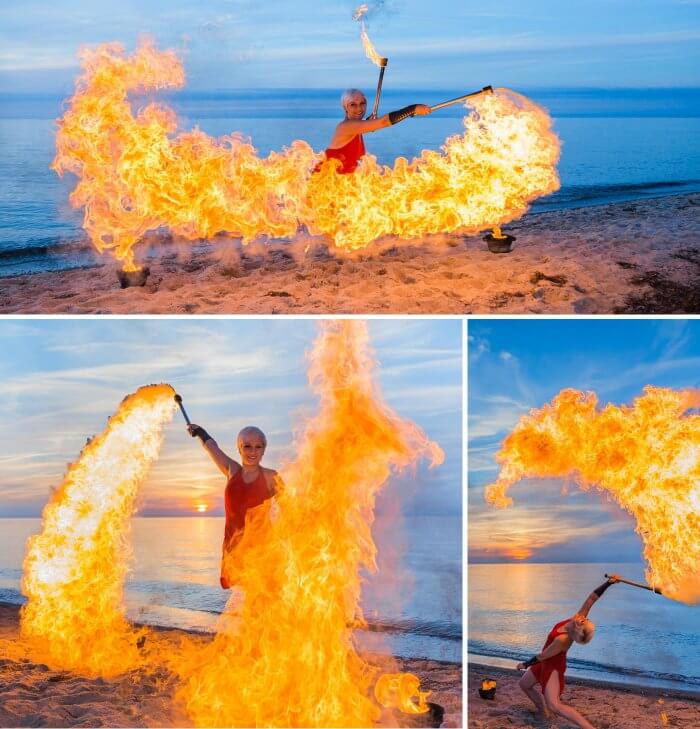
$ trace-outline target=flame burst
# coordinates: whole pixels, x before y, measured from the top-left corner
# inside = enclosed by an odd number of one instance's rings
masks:
[[[384,58],[377,53],[367,33],[364,21],[362,19],[369,9],[367,4],[363,4],[358,7],[353,15],[353,20],[360,22],[360,35],[367,58],[378,67],[382,65]]]
[[[29,540],[23,567],[22,591],[29,598],[21,613],[21,632],[37,656],[56,667],[94,676],[112,676],[134,667],[142,660],[136,642],[145,632],[135,630],[124,618],[123,587],[131,551],[128,540],[129,526],[137,490],[160,449],[163,427],[174,411],[173,389],[168,385],[145,386],[125,399],[102,433],[90,440],[53,494],[43,513],[42,532]]]
[[[380,704],[386,707],[397,708],[404,713],[411,714],[426,713],[429,709],[426,699],[432,691],[420,692],[420,680],[414,674],[383,674],[376,682],[374,690],[375,697]]]
[[[167,228],[173,235],[192,241],[225,232],[247,243],[255,239],[293,237],[304,224],[312,234],[326,236],[337,251],[362,249],[381,236],[395,235],[410,240],[436,233],[474,234],[523,216],[532,200],[558,189],[559,142],[546,112],[523,97],[504,89],[469,100],[472,111],[464,118],[464,133],[447,139],[439,152],[426,150],[411,162],[399,157],[392,167],[379,165],[369,154],[354,175],[335,175],[335,160],[312,173],[320,158],[305,141],[296,140],[285,150],[260,158],[251,143],[237,133],[214,139],[198,129],[179,133],[175,112],[164,104],[149,103],[135,113],[128,95],[184,86],[184,69],[173,51],[160,51],[146,41],[129,57],[118,43],[80,51],[83,70],[64,116],[57,122],[56,155],[51,168],[61,175],[70,171],[80,179],[70,196],[71,206],[84,209],[83,225],[99,252],[111,251],[127,270],[138,270],[133,247],[147,232]]]
[[[249,512],[243,540],[228,558],[228,570],[244,593],[243,605],[235,608],[235,598],[229,601],[214,642],[176,667],[185,683],[179,695],[197,726],[319,726],[323,727],[372,726],[380,711],[368,695],[378,670],[357,654],[352,642],[352,628],[364,625],[360,609],[362,568],[374,570],[376,550],[371,531],[376,496],[393,470],[408,466],[424,455],[434,464],[442,461],[442,452],[415,425],[398,417],[383,401],[374,383],[374,363],[369,352],[366,327],[358,321],[336,321],[325,325],[311,355],[309,381],[320,399],[320,410],[298,437],[298,459],[283,472],[284,485],[277,497],[277,517],[271,519],[265,505]]]
[[[646,579],[650,585],[660,588],[666,596],[692,604],[700,601],[700,471],[700,415],[685,412],[700,405],[700,391],[681,391],[647,386],[631,407],[608,405],[598,411],[596,395],[569,389],[561,392],[549,404],[522,417],[515,429],[505,440],[496,458],[502,466],[497,481],[486,489],[486,500],[501,508],[513,503],[507,491],[522,478],[534,477],[574,478],[584,490],[594,487],[610,496],[636,518],[636,530],[642,539],[644,556],[647,563]]]

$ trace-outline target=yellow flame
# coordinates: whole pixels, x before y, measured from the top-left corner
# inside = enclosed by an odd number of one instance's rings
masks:
[[[690,603],[700,602],[700,474],[700,415],[687,413],[687,409],[700,407],[700,390],[683,391],[647,386],[631,407],[608,405],[598,410],[596,394],[569,389],[561,391],[549,404],[522,417],[515,429],[504,441],[496,457],[501,466],[497,481],[486,489],[486,501],[504,508],[513,502],[507,491],[521,479],[531,477],[573,478],[584,490],[593,487],[610,496],[636,519],[636,530],[642,539],[648,583],[662,590],[667,597]]]
[[[442,461],[442,451],[413,424],[402,419],[385,404],[374,381],[375,364],[369,349],[366,326],[357,320],[325,323],[310,358],[309,382],[320,398],[320,412],[306,424],[299,436],[297,461],[282,470],[284,485],[277,497],[277,518],[271,518],[265,504],[249,513],[243,539],[227,557],[227,569],[245,596],[242,607],[233,597],[226,607],[216,638],[207,649],[179,662],[177,669],[185,684],[178,694],[197,726],[370,726],[379,714],[368,693],[377,669],[357,654],[352,641],[352,627],[363,624],[360,606],[363,569],[375,570],[376,549],[372,536],[375,499],[392,471],[427,456],[435,463]]]
[[[374,691],[376,700],[384,707],[395,708],[405,713],[418,714],[427,712],[429,708],[426,699],[433,692],[429,691],[420,692],[420,680],[414,674],[383,674],[376,682]]]
[[[63,117],[57,121],[55,172],[76,174],[78,182],[70,197],[71,206],[84,209],[83,225],[98,251],[111,251],[127,270],[138,270],[133,248],[148,232],[167,228],[173,235],[189,240],[209,238],[224,231],[246,243],[255,239],[294,236],[303,224],[315,235],[324,235],[336,251],[362,249],[381,236],[399,236],[408,242],[435,233],[473,234],[521,217],[534,199],[558,189],[559,142],[546,112],[525,98],[503,89],[471,99],[471,111],[464,119],[464,132],[447,139],[439,152],[426,150],[411,162],[399,157],[392,167],[378,165],[374,156],[367,156],[355,174],[336,175],[337,160],[311,174],[320,158],[305,141],[293,141],[290,147],[261,159],[252,144],[236,133],[215,139],[198,129],[179,133],[175,111],[162,104],[150,103],[134,112],[129,94],[184,86],[184,71],[176,55],[145,42],[129,57],[118,43],[81,51],[83,70]]]
[[[360,21],[360,34],[366,56],[373,63],[379,67],[385,59],[378,54],[368,35],[364,22],[365,21]]]
[[[76,463],[72,464],[44,510],[41,533],[29,539],[23,567],[22,589],[28,600],[21,613],[21,634],[32,647],[35,655],[59,668],[78,671],[91,676],[111,676],[131,668],[142,660],[137,643],[144,633],[133,628],[124,617],[123,587],[131,553],[128,537],[130,520],[138,487],[159,452],[164,424],[171,418],[175,405],[170,385],[151,385],[140,389],[125,399],[102,433],[88,442]]]

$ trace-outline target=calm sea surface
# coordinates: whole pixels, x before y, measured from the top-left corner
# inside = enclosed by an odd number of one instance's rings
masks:
[[[367,577],[362,608],[370,627],[370,631],[358,631],[356,638],[362,648],[393,651],[395,655],[431,658],[459,662],[462,656],[462,622],[461,517],[408,517],[400,524],[380,519],[375,523],[374,536],[379,548],[379,573]],[[145,623],[199,630],[211,630],[230,593],[221,589],[217,583],[224,518],[185,518],[136,518],[133,522],[134,566],[126,585],[126,604],[129,617]],[[21,567],[27,538],[40,530],[40,519],[6,519],[0,519],[0,601],[20,604],[25,600],[20,592]]]
[[[633,580],[644,581],[642,566],[635,564],[481,564],[469,566],[468,648],[470,661],[509,667],[541,650],[547,634],[556,623],[574,614],[592,590],[604,581],[604,572],[614,572]],[[644,590],[620,584],[610,588],[589,613],[596,626],[595,638],[586,646],[574,644],[567,655],[568,669],[572,675],[622,682],[680,688],[700,692],[700,608],[686,606]]]
[[[563,189],[535,203],[533,212],[700,190],[700,89],[640,90],[593,90],[557,90],[530,92],[529,97],[549,108],[564,146],[559,168]],[[61,115],[61,98],[23,95],[0,95],[0,276],[92,265],[98,262],[80,226],[81,213],[70,208],[67,200],[75,180],[61,180],[48,168],[54,153],[54,119]],[[305,139],[317,150],[325,149],[338,118],[338,93],[326,91],[289,90],[285,91],[246,91],[211,94],[178,94],[163,99],[177,110],[185,129],[198,125],[209,134],[220,135],[238,131],[250,136],[261,155],[283,147],[299,137]],[[447,136],[462,131],[460,107],[452,107],[427,118],[411,120],[369,136],[368,149],[387,165],[399,156],[414,157],[424,148],[438,148]],[[384,91],[381,110],[385,111],[416,101],[433,103],[458,95],[461,91]]]

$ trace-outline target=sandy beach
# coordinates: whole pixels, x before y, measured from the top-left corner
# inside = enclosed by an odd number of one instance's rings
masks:
[[[577,709],[598,729],[657,729],[664,726],[691,729],[700,726],[700,696],[661,689],[635,688],[573,678],[567,675],[567,686],[562,700]],[[523,729],[533,727],[552,729],[563,729],[574,726],[562,719],[555,719],[550,722],[537,719],[531,703],[518,687],[517,683],[521,675],[519,671],[492,667],[469,662],[468,671],[468,729]],[[479,684],[487,677],[497,681],[496,699],[492,701],[481,699],[478,693]]]
[[[226,314],[369,314],[519,314],[699,313],[700,301],[700,194],[686,194],[608,205],[527,215],[504,229],[517,237],[511,254],[491,254],[480,237],[436,236],[420,245],[385,241],[352,258],[333,255],[316,239],[296,240],[243,249],[222,238],[195,251],[187,242],[150,245],[156,256],[149,263],[151,273],[145,286],[120,289],[116,274],[118,266],[105,254],[99,268],[36,274],[3,279],[0,295],[0,313],[51,314]]]
[[[111,680],[86,678],[63,671],[57,671],[23,656],[21,646],[18,642],[19,607],[0,603],[0,727],[140,727],[188,726],[192,724],[172,701],[177,679],[164,668],[134,671]],[[398,660],[402,670],[412,672],[420,677],[422,686],[434,691],[429,700],[440,704],[446,709],[442,727],[460,727],[462,723],[462,665],[420,659]],[[188,635],[177,629],[158,629],[158,640],[174,642]],[[208,641],[210,636],[194,636],[196,640]]]

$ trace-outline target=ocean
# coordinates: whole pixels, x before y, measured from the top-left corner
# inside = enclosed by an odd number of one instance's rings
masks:
[[[378,574],[367,575],[362,608],[369,629],[355,633],[356,644],[364,650],[391,651],[394,655],[457,662],[462,661],[462,617],[461,518],[457,516],[408,516],[400,522],[378,518],[373,531],[378,548]],[[132,521],[133,568],[126,582],[125,601],[128,618],[142,623],[210,632],[230,593],[219,588],[219,562],[224,519],[220,517],[136,518]],[[40,519],[0,518],[0,602],[21,604],[26,600],[19,591],[26,538],[40,530]]]
[[[547,635],[554,624],[574,614],[592,590],[604,581],[604,572],[617,573],[631,580],[644,581],[644,570],[640,564],[517,564],[471,564],[468,569],[468,661],[514,668],[516,663],[540,651]],[[600,680],[681,689],[700,693],[700,609],[682,604],[641,589],[619,584],[610,588],[591,610],[590,617],[596,625],[595,637],[587,646],[574,644],[567,655],[567,674]]]
[[[563,144],[560,166],[561,191],[535,202],[532,212],[587,206],[700,190],[700,146],[695,142],[700,136],[700,89],[553,89],[522,92],[549,109]],[[49,168],[54,152],[54,119],[60,116],[63,99],[44,95],[0,94],[0,277],[96,265],[99,261],[81,227],[81,212],[71,209],[67,199],[75,181],[68,176],[62,181]],[[250,137],[261,155],[283,147],[295,139],[304,137],[317,151],[325,148],[339,117],[339,93],[333,90],[248,90],[212,93],[186,92],[159,97],[178,111],[183,129],[197,125],[210,135],[221,135],[238,131]],[[450,107],[423,119],[414,119],[367,137],[368,149],[387,165],[399,156],[413,157],[425,148],[436,149],[450,134],[461,133],[461,107]],[[459,95],[465,90],[384,90],[380,112],[418,101],[431,104]]]

